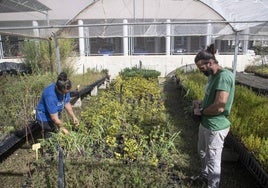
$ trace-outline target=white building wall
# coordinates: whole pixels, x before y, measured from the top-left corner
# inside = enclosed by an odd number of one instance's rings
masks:
[[[71,58],[70,61],[73,62],[76,68],[76,73],[81,74],[87,71],[88,68],[98,70],[100,71],[107,68],[112,79],[116,77],[119,73],[119,72],[125,68],[131,68],[135,66],[139,67],[141,60],[142,64],[143,69],[144,68],[156,70],[160,72],[162,77],[166,76],[173,71],[182,66],[187,65],[193,64],[195,55],[179,55],[165,56],[160,56],[85,56],[81,57]],[[238,55],[237,69],[238,73],[244,71],[245,67],[251,64],[257,60],[260,56],[253,56],[248,54],[246,55]],[[231,68],[233,63],[234,55],[217,55],[216,57],[222,67],[226,67]],[[0,63],[3,62],[16,62],[21,63],[23,59],[0,59]]]
[[[168,74],[176,69],[185,65],[193,64],[195,55],[174,55],[172,56],[93,56],[77,58],[73,59],[72,62],[76,62],[75,65],[77,69],[77,73],[81,74],[89,68],[94,69],[101,71],[101,70],[106,69],[109,71],[109,75],[113,78],[117,76],[119,72],[125,68],[130,68],[135,66],[139,67],[140,61],[142,62],[142,67],[144,68],[156,70],[160,72],[163,77],[168,75]],[[253,62],[255,56],[247,55],[239,55],[238,58],[237,69],[238,73],[244,71],[245,67]],[[216,56],[221,66],[231,68],[233,63],[234,55],[218,55]]]

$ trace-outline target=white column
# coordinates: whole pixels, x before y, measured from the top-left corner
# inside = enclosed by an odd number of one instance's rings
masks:
[[[207,26],[207,33],[206,40],[206,44],[205,48],[211,44],[212,40],[211,38],[212,36],[211,37],[212,31],[212,27],[211,23],[208,23]]]
[[[85,54],[85,50],[84,35],[84,27],[80,27],[78,28],[79,30],[79,46],[80,56],[84,56]],[[83,21],[82,20],[78,20],[78,25],[83,25]]]
[[[40,36],[39,29],[33,29],[33,34],[35,37],[39,37]],[[39,40],[36,39],[34,43],[35,43],[35,45],[36,49],[40,50],[40,45]],[[32,21],[33,28],[34,27],[38,27],[38,22],[36,21]]]
[[[123,21],[124,25],[123,26],[123,52],[124,56],[128,56],[128,49],[129,51],[128,46],[129,48],[128,39],[128,26],[127,24],[128,22],[125,18]]]
[[[171,29],[170,20],[165,21],[167,22],[166,29],[166,55],[170,55],[171,40]]]
[[[40,36],[39,29],[33,29],[34,36],[39,37]],[[38,22],[36,21],[32,21],[33,28],[34,27],[38,27]]]

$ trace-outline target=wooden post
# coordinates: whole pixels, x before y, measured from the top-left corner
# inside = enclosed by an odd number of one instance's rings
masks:
[[[40,143],[37,143],[32,145],[32,150],[36,151],[35,152],[36,160],[38,160],[38,149],[42,148],[41,147]]]

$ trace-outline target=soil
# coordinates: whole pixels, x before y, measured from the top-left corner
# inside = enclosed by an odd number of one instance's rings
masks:
[[[31,150],[31,148],[30,144],[24,144],[24,145],[15,151],[5,160],[0,164],[0,182],[2,182],[0,185],[1,188],[17,188],[26,187],[28,176],[31,171],[31,166],[30,168],[31,161],[35,160],[35,155],[34,151]]]
[[[188,109],[189,111],[190,101],[187,102],[183,97],[183,90],[180,89],[176,81],[171,78],[164,83],[164,91],[166,95],[165,103],[167,110],[178,126],[177,128],[181,131],[181,145],[178,149],[187,156],[187,166],[181,169],[182,173],[180,178],[182,181],[182,187],[201,187],[190,182],[188,177],[198,174],[199,170],[199,158],[197,154],[197,136],[199,123],[186,113]],[[0,163],[0,182],[1,180],[0,188],[6,188],[27,187],[27,181],[28,177],[31,173],[31,161],[35,160],[35,153],[31,147],[31,143],[27,143],[12,153],[7,159]],[[237,154],[233,152],[228,146],[225,146],[222,165],[221,184],[221,188],[258,188],[258,183],[248,171],[237,159]]]

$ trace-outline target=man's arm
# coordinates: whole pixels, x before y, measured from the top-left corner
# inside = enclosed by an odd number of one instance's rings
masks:
[[[71,105],[69,101],[68,103],[65,104],[65,108],[69,115],[73,120],[74,125],[77,126],[79,125],[79,122],[74,113]]]
[[[62,125],[63,127],[63,122],[59,119],[58,114],[59,113],[54,113],[56,114],[50,114],[50,116],[54,124],[55,124],[60,128]]]
[[[229,94],[228,92],[219,90],[216,92],[216,96],[214,102],[214,103],[204,109],[203,110],[202,114],[205,115],[217,115],[223,112],[224,112],[225,106],[228,100]]]
[[[69,131],[63,126],[63,122],[59,119],[58,113],[54,113],[56,114],[50,114],[50,116],[52,120],[61,131],[65,134],[69,134]]]

